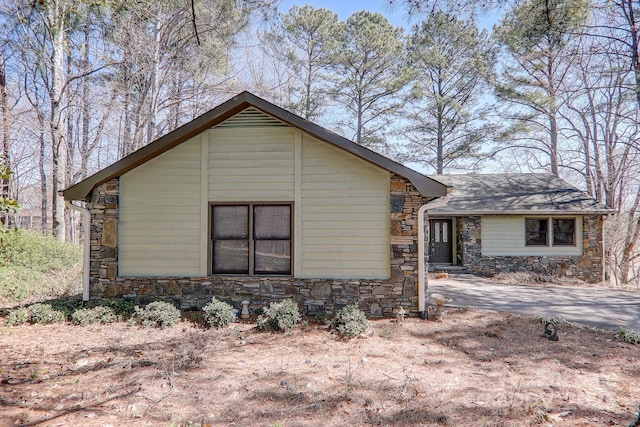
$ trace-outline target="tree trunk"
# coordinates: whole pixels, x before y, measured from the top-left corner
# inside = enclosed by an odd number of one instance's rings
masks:
[[[62,108],[64,68],[64,35],[65,31],[63,7],[57,2],[51,2],[48,7],[48,15],[50,26],[52,48],[51,57],[51,70],[50,74],[52,80],[50,92],[50,123],[52,146],[53,180],[52,184],[53,230],[54,236],[61,240],[65,240],[65,206],[63,197],[58,193],[65,188],[66,181],[67,151],[67,144],[63,130],[64,123],[63,119]]]
[[[0,154],[0,163],[3,163],[7,168],[11,169],[10,149],[10,124],[9,109],[7,103],[7,94],[4,58],[2,50],[0,48],[0,111],[2,115],[2,150]],[[11,197],[13,196],[11,189],[11,179],[10,177],[6,179],[0,179],[0,196]]]

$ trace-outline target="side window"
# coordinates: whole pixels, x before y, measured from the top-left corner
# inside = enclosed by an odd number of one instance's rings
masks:
[[[254,274],[291,274],[291,206],[287,205],[265,205],[263,206],[254,206]]]
[[[526,232],[525,241],[526,246],[548,246],[548,220],[543,218],[526,218],[525,223]]]
[[[291,274],[291,205],[259,205],[245,204],[243,205],[213,205],[211,209],[211,231],[212,251],[211,270],[213,274],[287,274]]]
[[[213,257],[212,270],[213,274],[249,274],[249,206],[245,205],[237,205],[231,206],[221,205],[212,207],[212,253]]]
[[[571,218],[567,219],[561,219],[557,218],[553,220],[553,246],[575,246],[575,219]]]

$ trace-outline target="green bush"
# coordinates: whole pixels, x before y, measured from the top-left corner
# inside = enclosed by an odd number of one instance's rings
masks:
[[[226,327],[234,321],[236,317],[232,306],[222,301],[218,301],[214,296],[211,301],[202,308],[206,320],[209,325],[217,329]]]
[[[117,321],[118,317],[112,308],[104,306],[98,306],[91,308],[81,308],[76,310],[72,315],[73,322],[81,326],[98,323],[112,323]]]
[[[335,317],[332,322],[332,326],[337,332],[341,336],[349,339],[357,336],[365,332],[369,329],[369,323],[364,312],[361,311],[355,303],[344,307],[337,312]]]
[[[133,302],[121,299],[103,299],[99,300],[91,301],[87,304],[89,308],[94,307],[107,307],[113,310],[114,314],[125,318],[131,317],[134,313],[135,306]]]
[[[5,238],[0,246],[0,266],[19,266],[26,267],[41,272],[49,272],[57,270],[65,270],[70,268],[77,264],[82,258],[82,248],[78,245],[61,241],[51,236],[45,236],[40,233],[33,231],[18,230],[18,232],[8,234]]]
[[[52,237],[43,235],[37,232],[20,230],[6,235],[0,247],[0,300],[13,301],[23,301],[29,299],[41,299],[53,296],[68,295],[80,291],[82,284],[82,248],[77,245],[60,241]]]
[[[54,310],[52,306],[48,304],[39,303],[29,306],[28,310],[29,314],[29,322],[33,324],[44,324],[64,322],[66,320],[66,316],[61,311]]]
[[[627,343],[636,345],[640,345],[640,331],[632,329],[625,328],[621,328],[614,334],[619,338]]]
[[[153,302],[142,308],[136,306],[134,310],[134,318],[145,327],[154,327],[165,328],[170,327],[176,324],[180,321],[181,314],[179,309],[169,303],[161,301]]]
[[[279,302],[272,302],[257,319],[257,325],[258,329],[263,330],[280,331],[287,332],[292,330],[301,319],[297,303],[290,299]]]
[[[23,325],[29,321],[29,310],[25,307],[19,307],[19,308],[9,311],[7,318],[7,325],[12,326],[19,325]]]

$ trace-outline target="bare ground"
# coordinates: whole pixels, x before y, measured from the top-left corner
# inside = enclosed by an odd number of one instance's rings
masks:
[[[450,312],[442,323],[408,318],[401,326],[387,319],[372,322],[373,332],[367,337],[342,342],[322,325],[311,322],[289,334],[272,334],[255,331],[253,324],[235,324],[224,330],[201,329],[187,321],[166,330],[133,328],[125,323],[85,327],[67,324],[0,327],[0,425],[167,426],[437,426],[593,426],[628,425],[637,416],[640,399],[640,348],[617,340],[609,333],[595,333],[573,328],[561,328],[557,343],[540,337],[543,327],[537,320],[507,314],[460,310]]]

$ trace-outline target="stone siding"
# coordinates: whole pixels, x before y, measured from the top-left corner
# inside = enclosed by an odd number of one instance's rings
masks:
[[[487,276],[492,276],[500,272],[527,272],[543,276],[555,276],[576,278],[592,283],[601,282],[604,267],[603,262],[603,216],[583,216],[583,256],[482,256],[481,227],[481,217],[477,216],[459,218],[457,233],[460,241],[462,263],[470,273]]]
[[[371,317],[392,317],[401,305],[410,315],[417,315],[418,254],[417,249],[417,214],[419,207],[427,201],[408,180],[392,173],[390,185],[391,193],[390,216],[390,255],[391,277],[385,280],[355,279],[302,279],[290,277],[244,276],[216,276],[191,278],[179,277],[122,277],[117,274],[118,246],[118,180],[114,179],[94,188],[89,206],[92,220],[91,239],[90,299],[111,298],[123,298],[142,305],[157,300],[171,301],[184,310],[199,309],[215,296],[240,308],[242,300],[249,300],[251,309],[257,311],[270,302],[290,298],[298,302],[304,313],[311,314],[317,313],[331,314],[341,307],[356,302]]]

